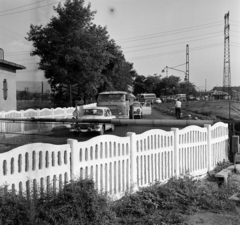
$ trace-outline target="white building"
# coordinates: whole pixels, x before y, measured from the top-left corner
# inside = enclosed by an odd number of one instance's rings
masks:
[[[5,111],[16,110],[17,106],[16,97],[16,71],[22,69],[27,69],[24,66],[17,64],[4,60],[4,56],[3,51],[0,47],[0,111]]]

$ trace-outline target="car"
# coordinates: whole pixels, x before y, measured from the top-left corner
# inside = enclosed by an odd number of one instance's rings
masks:
[[[142,104],[138,101],[135,101],[131,104],[130,109],[130,119],[137,119],[135,118],[141,119],[143,116]]]
[[[80,110],[76,108],[74,112],[73,113],[73,118],[78,119],[76,118],[87,119],[113,119],[117,117],[113,116],[109,108],[107,107],[99,107],[93,106],[95,107],[90,107],[83,109]],[[114,131],[114,124],[108,123],[100,123],[102,122],[94,123],[80,123],[76,121],[77,122],[72,123],[71,126],[70,131],[74,133],[74,134],[92,132],[96,132],[100,135],[103,135],[105,131],[110,130],[110,131]]]
[[[162,103],[161,99],[160,98],[156,98],[154,102],[155,104],[159,104]]]

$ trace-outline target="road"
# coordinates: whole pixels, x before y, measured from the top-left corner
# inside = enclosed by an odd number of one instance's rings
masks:
[[[49,134],[43,133],[45,134],[38,134],[40,133],[29,135],[31,134],[25,135],[17,136],[10,138],[4,138],[0,139],[0,153],[5,152],[20,146],[32,143],[41,143],[62,144],[66,144],[68,139],[75,139],[79,141],[86,141],[98,135],[99,134],[90,133],[78,134],[76,137],[72,132],[71,133],[67,127],[61,126],[61,129],[55,129]],[[121,137],[125,137],[127,132],[134,132],[138,134],[142,133],[148,130],[158,128],[166,130],[170,130],[170,127],[157,127],[142,125],[141,126],[137,125],[120,125],[115,127],[114,132],[107,132],[104,134],[116,135]],[[162,113],[154,109],[153,109],[151,115],[143,116],[143,119],[175,119],[174,117]]]
[[[115,128],[114,132],[108,131],[104,133],[106,134],[115,135],[123,137],[127,135],[125,134],[128,132],[134,132],[137,134],[139,134],[148,130],[156,128],[150,125],[140,125],[142,126],[136,125],[121,125],[119,126],[115,126]],[[61,129],[53,132],[50,136],[53,137],[57,137],[61,138],[65,137],[66,139],[71,138],[76,139],[79,141],[85,141],[98,135],[99,134],[89,133],[83,133],[76,135],[72,134],[74,133],[69,132],[69,129]],[[143,116],[143,119],[175,119],[175,117],[169,115],[163,114],[163,113],[156,110],[157,109],[152,109],[152,114]],[[170,130],[170,128],[165,127],[161,127],[161,129],[168,130]]]

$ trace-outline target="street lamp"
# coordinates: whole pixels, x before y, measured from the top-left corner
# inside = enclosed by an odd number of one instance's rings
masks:
[[[168,69],[170,69],[182,72],[185,74],[185,82],[187,79],[187,75],[186,71],[181,70],[173,68],[174,67],[170,67],[166,66],[162,71],[162,73],[164,73],[166,68],[166,73],[168,77],[168,75],[167,72],[168,74]]]

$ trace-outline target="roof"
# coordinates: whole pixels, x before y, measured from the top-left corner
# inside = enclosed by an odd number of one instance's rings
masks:
[[[102,92],[98,94],[129,94],[127,92],[121,91],[109,91],[107,92]]]
[[[22,69],[26,69],[26,67],[19,64],[14,63],[1,59],[0,60],[0,65],[7,67],[10,67],[16,70]]]
[[[228,93],[222,91],[218,91],[214,90],[212,94],[213,95],[228,95]]]
[[[110,109],[108,107],[100,106],[88,106],[90,107],[86,106],[88,107],[84,107],[84,111],[86,109],[103,109],[101,110],[106,109]]]

